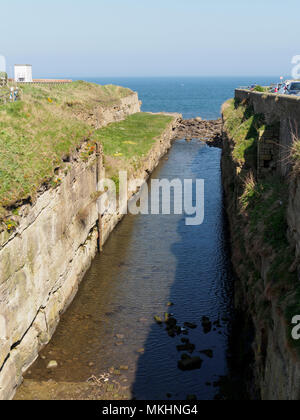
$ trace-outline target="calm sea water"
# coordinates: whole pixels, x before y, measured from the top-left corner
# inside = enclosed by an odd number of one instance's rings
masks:
[[[89,78],[85,80],[101,84],[114,84],[126,87],[138,92],[139,96],[143,103],[142,110],[148,112],[177,112],[183,114],[184,118],[192,118],[199,116],[205,119],[216,119],[220,117],[220,113],[221,105],[228,99],[234,96],[235,87],[246,86],[253,84],[268,85],[277,79],[273,77],[227,77],[223,78],[219,77],[192,77],[188,78],[184,77],[142,78],[109,78]]]

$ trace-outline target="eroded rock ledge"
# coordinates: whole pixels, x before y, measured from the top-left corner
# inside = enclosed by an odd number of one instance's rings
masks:
[[[222,148],[222,119],[214,120],[202,120],[199,116],[198,118],[186,120],[182,119],[178,122],[178,126],[176,130],[175,135],[176,139],[180,139],[185,138],[188,140],[195,138],[207,143],[209,146]]]

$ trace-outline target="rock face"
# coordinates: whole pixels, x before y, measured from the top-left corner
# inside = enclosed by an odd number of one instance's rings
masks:
[[[134,92],[131,96],[124,98],[120,99],[120,104],[112,108],[99,108],[98,113],[95,117],[96,117],[94,124],[96,128],[102,127],[108,124],[113,122],[117,122],[123,120],[126,116],[140,112],[141,104],[138,98],[138,94]]]
[[[233,150],[235,146],[235,141],[225,129],[223,135],[222,171],[226,208],[230,226],[232,250],[232,261],[237,277],[235,284],[235,307],[246,321],[242,327],[241,336],[246,337],[247,341],[244,346],[251,344],[252,363],[251,367],[254,383],[249,384],[249,389],[258,389],[262,400],[300,400],[300,361],[299,352],[291,338],[291,329],[292,315],[300,315],[300,303],[289,313],[287,304],[297,289],[299,281],[300,243],[300,187],[299,174],[292,178],[280,178],[279,173],[277,183],[286,183],[287,205],[287,247],[277,249],[278,244],[272,245],[267,240],[271,231],[265,229],[265,223],[271,219],[260,221],[257,214],[251,219],[249,211],[243,211],[240,199],[244,187],[243,180],[247,179],[247,173],[251,168],[247,162],[243,165],[239,165],[233,157]],[[270,197],[261,195],[259,202],[260,206],[264,205],[265,198],[268,206],[280,207],[283,203],[270,201]],[[255,217],[258,219],[258,229],[254,230]],[[272,178],[271,183],[276,183],[276,178]],[[281,226],[271,229],[272,233]]]
[[[300,102],[299,97],[291,95],[285,95],[269,94],[240,89],[235,90],[235,100],[239,102],[248,101],[253,108],[255,113],[264,115],[265,120],[268,125],[274,125],[271,133],[267,133],[266,139],[259,144],[263,147],[258,152],[259,163],[264,170],[276,170],[276,172],[286,177],[290,170],[290,162],[289,155],[294,135],[299,135],[300,123]]]
[[[22,380],[22,375],[36,359],[41,348],[49,342],[60,320],[60,316],[67,308],[75,296],[82,278],[88,269],[97,251],[98,231],[98,209],[96,196],[97,186],[97,179],[101,178],[103,171],[102,158],[97,158],[95,153],[90,155],[88,160],[82,158],[82,148],[70,158],[66,169],[59,173],[61,181],[56,187],[41,192],[35,203],[24,205],[20,210],[20,218],[18,228],[10,235],[5,232],[0,233],[0,400],[11,399]],[[144,180],[159,162],[160,157],[170,148],[173,135],[173,131],[179,117],[176,115],[163,135],[154,145],[137,175]],[[118,120],[129,114],[139,111],[140,107],[137,96],[131,95],[128,101],[122,100],[122,109],[111,110],[105,121]],[[122,217],[119,213],[116,217],[106,216],[102,226],[103,243],[107,239],[110,233]],[[132,195],[132,190],[127,197]]]
[[[131,95],[120,99],[119,103],[111,107],[99,107],[89,113],[83,112],[78,111],[77,117],[81,120],[86,121],[90,125],[95,128],[100,128],[105,126],[110,123],[117,122],[123,120],[126,116],[140,112],[141,107],[141,103],[138,98],[138,94],[134,92]]]
[[[44,192],[33,207],[26,210],[27,215],[21,219],[17,230],[6,242],[1,243],[0,254],[0,343],[0,399],[7,399],[11,397],[15,388],[22,381],[22,374],[35,360],[41,347],[49,341],[59,321],[59,316],[67,307],[77,292],[78,286],[85,272],[89,267],[97,249],[97,232],[94,228],[98,216],[96,204],[90,198],[96,187],[96,167],[91,157],[88,162],[82,162],[78,153],[70,163],[68,173],[58,187]]]
[[[222,119],[214,120],[203,120],[199,117],[194,119],[184,120],[179,121],[175,136],[178,139],[186,138],[188,140],[194,138],[198,139],[207,143],[208,145],[221,148],[222,146]]]

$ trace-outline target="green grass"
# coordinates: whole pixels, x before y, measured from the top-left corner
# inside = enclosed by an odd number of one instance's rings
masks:
[[[105,162],[107,162],[107,170],[114,160],[119,162],[113,165],[116,171],[121,164],[124,168],[131,169],[136,169],[142,158],[146,156],[157,139],[166,128],[173,118],[165,115],[155,115],[147,113],[140,113],[129,116],[122,122],[112,124],[96,131],[94,140],[102,142],[105,158]]]
[[[300,162],[300,140],[296,140],[293,145],[292,154],[294,159]]]
[[[289,243],[287,235],[288,231],[287,216],[288,197],[289,191],[287,183],[278,176],[271,177],[271,176],[260,182],[256,182],[253,176],[248,176],[244,185],[244,190],[240,200],[242,211],[247,218],[246,219],[252,233],[253,247],[268,245],[269,252],[271,257],[271,265],[267,273],[267,280],[269,287],[269,292],[277,302],[276,304],[285,318],[287,327],[287,339],[291,347],[295,349],[300,356],[300,343],[292,340],[291,335],[292,328],[291,321],[294,316],[300,313],[300,287],[297,274],[296,265],[294,271],[290,269],[294,265],[295,259],[295,251]],[[254,310],[262,320],[266,318],[263,305],[266,302],[262,301],[261,309],[257,297],[259,292],[254,292],[256,299]],[[245,273],[245,278],[250,278],[250,273],[254,273],[255,270],[249,268],[249,272]],[[245,218],[242,224],[245,225]],[[243,237],[240,233],[239,237]],[[245,256],[245,260],[249,257]]]
[[[296,267],[296,265],[294,271],[290,269],[295,264],[295,251],[289,243],[287,236],[288,227],[287,220],[288,192],[288,185],[278,177],[270,177],[263,181],[258,183],[250,175],[245,184],[244,191],[240,199],[240,203],[244,213],[246,211],[248,223],[253,234],[252,240],[255,241],[253,247],[262,246],[261,244],[267,244],[272,256],[271,265],[267,273],[267,280],[269,292],[276,301],[276,305],[285,318],[286,323],[287,339],[291,347],[300,355],[300,342],[292,339],[291,334],[293,327],[290,322],[294,316],[300,313],[300,287]],[[266,319],[266,315],[263,310],[263,306],[260,308],[258,297],[260,293],[263,299],[263,293],[254,291],[255,300],[255,305],[253,309],[261,319]],[[245,274],[245,278],[251,278],[250,274],[256,271],[250,268]],[[246,260],[248,256],[243,257]],[[262,285],[264,291],[265,285]],[[243,223],[245,226],[245,218]]]
[[[8,87],[6,86],[0,86],[0,107],[4,102],[8,101],[10,95],[10,91]]]
[[[284,181],[278,177],[272,177],[260,182],[256,182],[252,176],[246,179],[243,193],[240,198],[240,202],[244,211],[248,211],[250,222],[250,226],[253,232],[257,234],[259,230],[262,231],[265,242],[269,244],[275,250],[288,247],[287,234],[287,225],[286,216],[288,201],[288,187]]]
[[[7,209],[24,200],[34,197],[43,183],[52,182],[55,168],[60,167],[64,158],[75,150],[83,141],[92,138],[93,128],[86,122],[86,118],[97,106],[106,107],[119,103],[121,98],[133,93],[130,90],[115,86],[100,86],[84,82],[75,82],[70,84],[58,85],[25,85],[21,87],[21,101],[0,105],[0,220],[6,217]]]
[[[257,85],[253,90],[253,91],[258,92],[265,93],[263,92],[268,92],[269,90],[269,88],[267,87],[263,87],[259,85]]]
[[[0,148],[1,152],[0,167],[0,218],[4,211],[3,207],[11,206],[17,201],[26,199],[30,196],[34,195],[41,185],[53,177],[55,167],[60,166],[62,162],[62,158],[72,152],[83,140],[89,136],[90,127],[78,120],[66,118],[47,111],[43,106],[36,107],[32,105],[16,102],[0,108]]]
[[[293,174],[297,176],[299,175],[300,171],[300,139],[299,139],[295,137],[293,144],[291,148],[290,155],[290,160],[293,167]]]
[[[246,162],[252,167],[256,165],[257,153],[257,142],[260,135],[260,131],[264,129],[263,120],[263,116],[259,114],[254,114],[253,109],[246,104],[236,104],[233,99],[226,103],[224,109],[225,127],[231,138],[234,142],[235,146],[234,145],[233,156],[234,160],[242,164]]]
[[[139,167],[143,158],[149,151],[157,138],[165,129],[173,117],[140,113],[129,117],[123,122],[112,124],[105,128],[96,131],[88,123],[86,118],[97,107],[107,107],[113,105],[118,105],[122,98],[132,94],[131,90],[115,86],[100,86],[84,82],[75,82],[70,84],[58,85],[25,85],[21,87],[21,101],[0,106],[0,221],[8,220],[9,227],[11,223],[9,214],[25,200],[33,199],[42,185],[47,184],[54,186],[58,184],[55,173],[55,169],[63,166],[63,160],[73,152],[81,144],[86,140],[87,148],[82,154],[82,159],[87,159],[95,141],[100,141],[103,145],[106,164],[111,175],[116,175],[119,169],[133,171]]]
[[[42,102],[47,102],[48,98],[55,103],[68,108],[76,107],[78,108],[83,107],[89,109],[93,108],[96,106],[109,106],[113,104],[118,104],[121,99],[133,93],[130,89],[112,85],[101,86],[99,85],[82,81],[77,81],[68,84],[54,85],[40,84],[42,85],[21,85],[21,94],[23,99],[27,102],[31,102],[35,101]]]

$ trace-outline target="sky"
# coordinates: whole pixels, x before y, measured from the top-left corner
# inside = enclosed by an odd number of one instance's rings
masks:
[[[0,54],[6,57],[8,72],[10,76],[13,64],[33,64],[34,77],[61,76],[65,77],[176,76],[214,76],[287,75],[291,73],[293,55],[300,55],[300,4],[299,0],[250,0],[103,0],[13,0],[5,1],[1,0]]]

